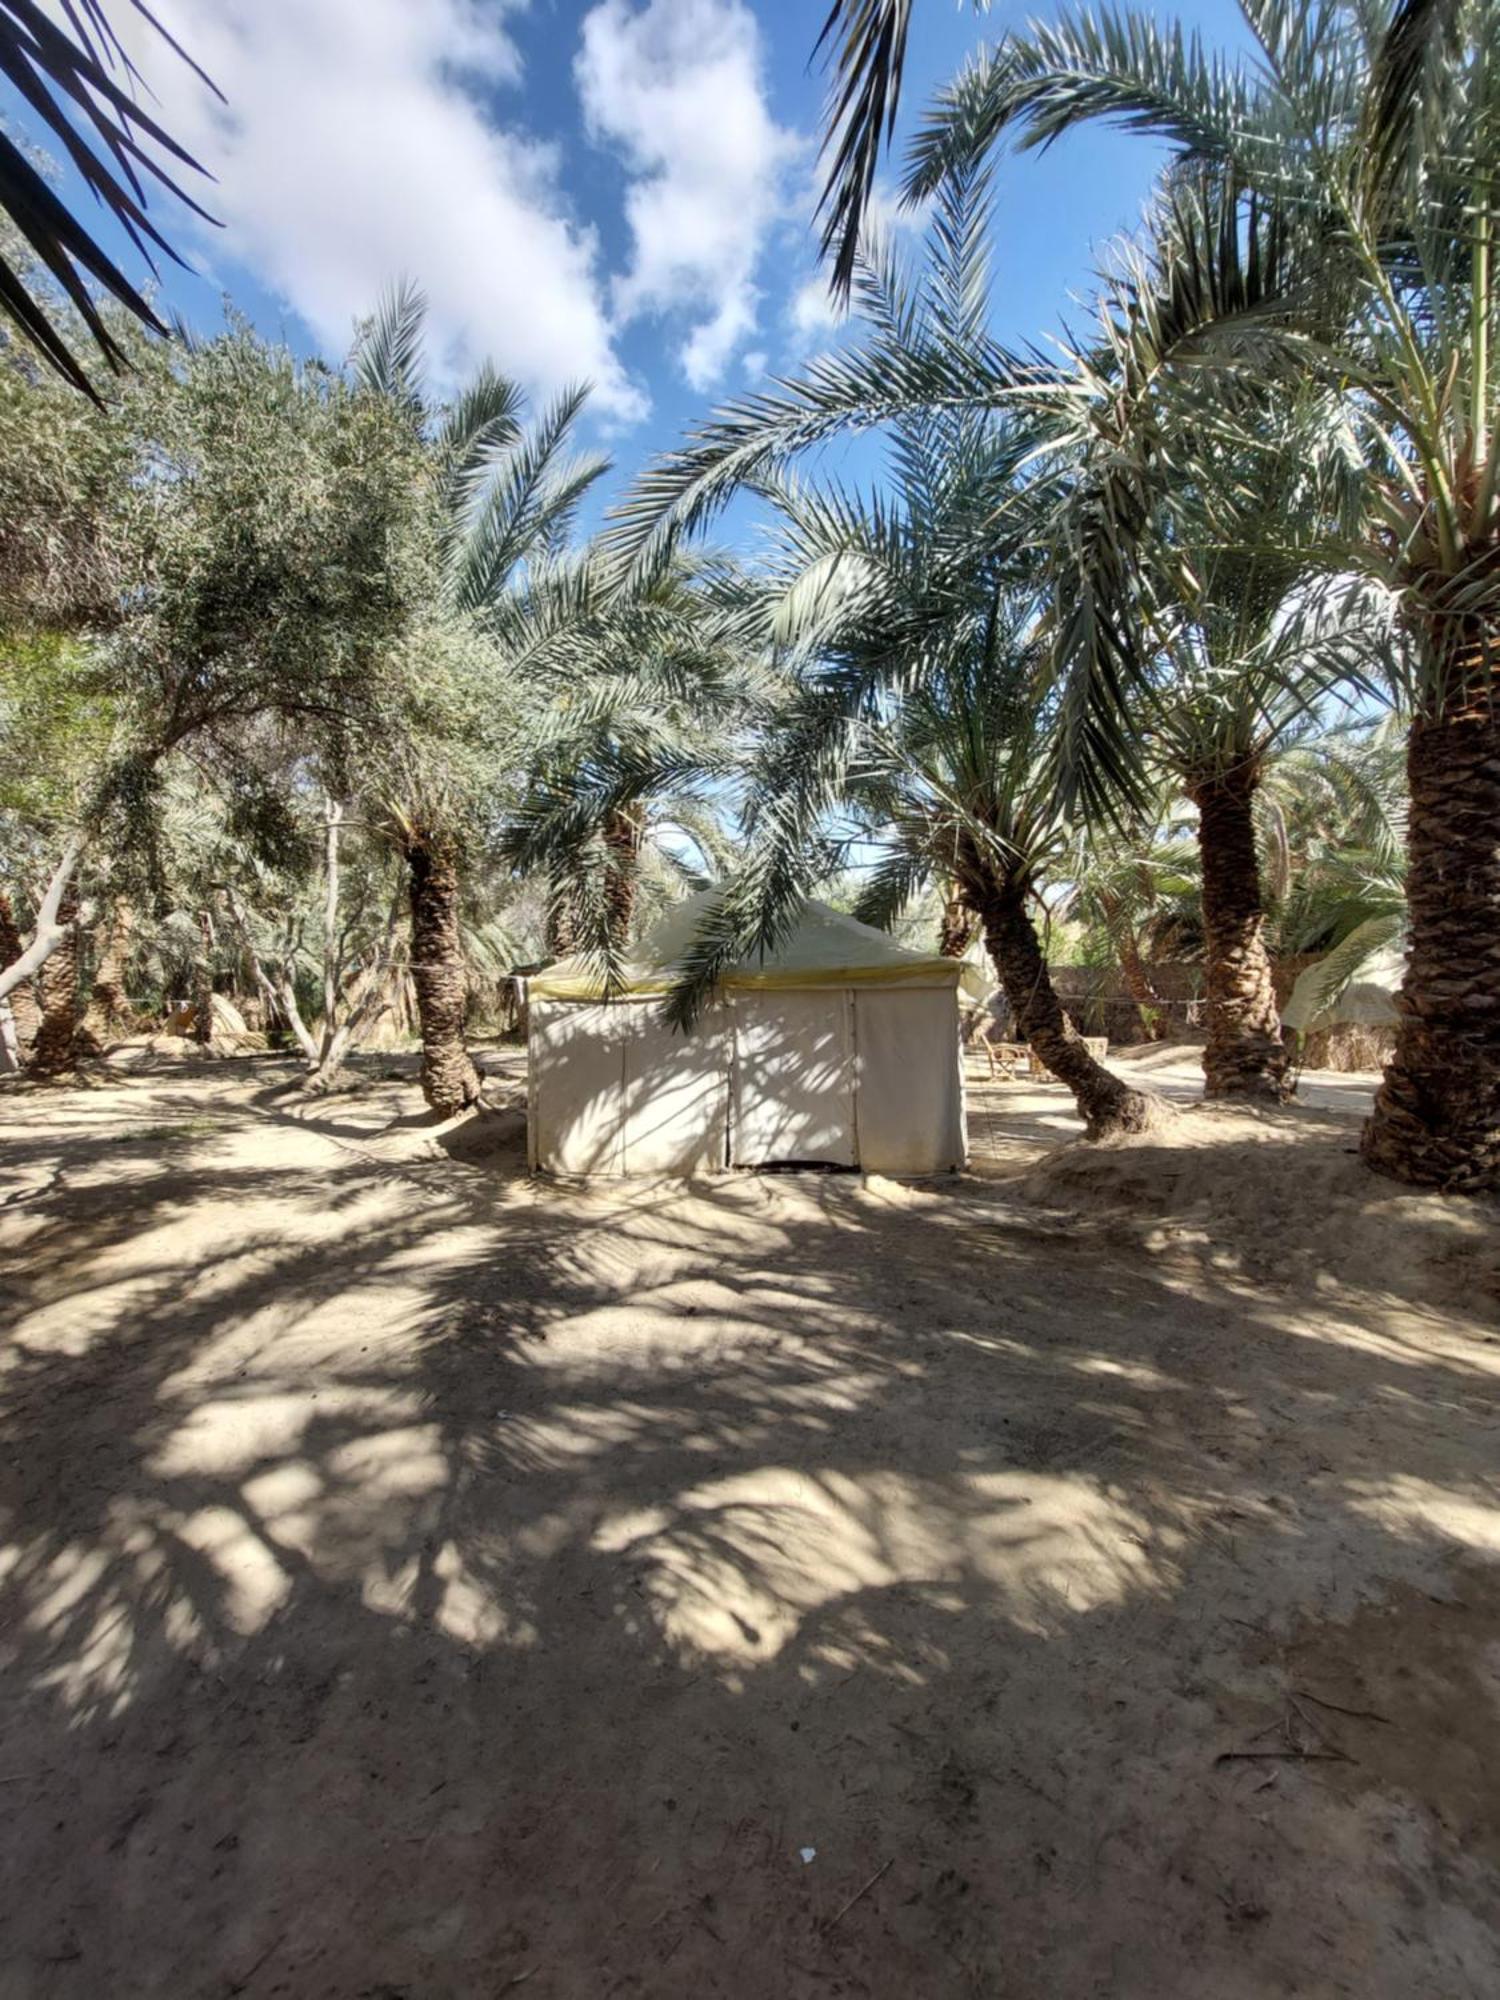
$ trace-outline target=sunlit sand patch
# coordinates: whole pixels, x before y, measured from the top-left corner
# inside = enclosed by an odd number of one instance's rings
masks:
[[[1402,1473],[1378,1483],[1371,1483],[1351,1494],[1350,1507],[1379,1523],[1383,1529],[1414,1541],[1430,1541],[1433,1531],[1465,1549],[1500,1554],[1500,1477],[1490,1480],[1495,1496],[1487,1502],[1470,1491],[1462,1492]]]
[[[414,1392],[329,1385],[314,1395],[261,1388],[249,1381],[235,1384],[185,1410],[180,1422],[149,1462],[148,1471],[163,1480],[241,1475],[294,1458],[302,1451],[305,1432],[317,1424],[329,1438],[338,1430],[361,1433],[361,1440],[401,1434],[401,1427],[421,1414],[421,1398]],[[345,1444],[344,1450],[358,1450],[356,1444]]]
[[[1016,1472],[934,1486],[887,1473],[858,1480],[833,1474],[814,1480],[790,1468],[770,1467],[738,1479],[706,1483],[682,1494],[673,1506],[616,1514],[595,1533],[594,1546],[638,1565],[638,1589],[665,1636],[684,1651],[750,1664],[773,1658],[811,1614],[859,1591],[980,1581],[994,1588],[996,1606],[1025,1631],[1046,1632],[1059,1614],[1088,1611],[1152,1583],[1154,1571],[1139,1541],[1125,1539],[1140,1524],[1084,1481]]]
[[[508,1645],[532,1644],[536,1635],[530,1627],[509,1626],[500,1603],[478,1578],[455,1542],[449,1540],[438,1551],[433,1562],[433,1573],[442,1590],[434,1621],[440,1629],[460,1644],[485,1647],[504,1639]]]
[[[221,1583],[218,1611],[222,1622],[242,1637],[260,1631],[290,1594],[291,1578],[243,1513],[227,1506],[209,1506],[186,1517],[179,1530],[180,1540],[203,1555],[216,1571]]]

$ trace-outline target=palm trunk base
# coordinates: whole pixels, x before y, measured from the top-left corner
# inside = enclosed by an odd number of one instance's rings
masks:
[[[1206,1098],[1281,1104],[1291,1096],[1289,1053],[1284,1044],[1265,935],[1265,920],[1255,842],[1253,804],[1260,777],[1254,763],[1248,759],[1227,772],[1215,771],[1188,785],[1198,811],[1205,941],[1208,1030],[1203,1060]]]
[[[78,1055],[77,1042],[79,970],[76,923],[78,904],[76,889],[70,882],[58,910],[59,922],[67,927],[67,936],[42,966],[36,980],[40,1018],[27,1067],[30,1075],[57,1078],[73,1070]]]
[[[1205,1096],[1211,1099],[1233,1099],[1276,1105],[1288,1103],[1294,1094],[1289,1077],[1289,1053],[1280,1038],[1239,1033],[1226,1043],[1209,1043],[1204,1052]]]
[[[1089,1140],[1146,1132],[1167,1121],[1171,1114],[1161,1099],[1128,1085],[1094,1059],[1065,1012],[1053,986],[1024,894],[1012,890],[984,897],[979,909],[987,946],[1015,1018],[1017,1028],[1046,1069],[1072,1092]]]
[[[460,966],[456,1001],[450,967],[413,966],[419,1013],[423,1028],[423,1052],[421,1085],[425,1101],[433,1109],[447,1116],[456,1115],[479,1101],[483,1082],[465,1046],[462,1028],[464,1005],[462,970]],[[456,1020],[457,1027],[442,1025]]]
[[[1361,1155],[1373,1169],[1410,1184],[1462,1192],[1477,1192],[1500,1187],[1500,1048],[1490,1053],[1492,1081],[1488,1090],[1475,1092],[1470,1063],[1457,1073],[1444,1061],[1444,1050],[1432,1046],[1433,1038],[1403,1025],[1394,1059],[1385,1074],[1361,1138]]]

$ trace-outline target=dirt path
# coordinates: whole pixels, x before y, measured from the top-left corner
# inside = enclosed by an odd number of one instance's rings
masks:
[[[1015,1098],[983,1106],[992,1172],[916,1188],[814,1175],[573,1191],[526,1184],[515,1114],[435,1133],[400,1081],[307,1111],[266,1062],[128,1073],[100,1088],[0,1094],[0,1993],[8,2000],[675,1996],[1223,2000],[1279,1995],[1441,2000],[1500,1993],[1500,1353],[1489,1213],[1407,1196],[1359,1176],[1347,1108],[1194,1125],[1191,1153],[1113,1153],[1087,1186],[1065,1160],[1010,1183],[1068,1124]],[[1257,1176],[1285,1192],[1269,1247],[1243,1191]]]

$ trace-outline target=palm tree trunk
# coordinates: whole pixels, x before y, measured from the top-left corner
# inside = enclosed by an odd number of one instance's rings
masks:
[[[938,950],[940,956],[952,959],[963,959],[973,942],[979,927],[976,916],[959,897],[954,896],[945,901],[939,928]]]
[[[64,892],[56,917],[65,934],[37,975],[40,1020],[28,1067],[33,1074],[53,1077],[72,1069],[75,1058],[75,1033],[78,1017],[78,957],[76,923],[78,904],[76,886],[70,881]]]
[[[1474,1191],[1500,1185],[1500,667],[1498,634],[1487,637],[1453,675],[1454,685],[1436,714],[1418,715],[1408,735],[1408,954],[1396,1046],[1362,1138],[1363,1156],[1376,1169],[1413,1184]]]
[[[411,971],[416,991],[423,1050],[421,1080],[425,1099],[432,1108],[451,1117],[479,1099],[481,1080],[468,1052],[463,1034],[468,985],[458,915],[458,875],[453,845],[439,837],[418,834],[406,849],[412,926]]]
[[[1139,1011],[1142,1030],[1148,1040],[1162,1040],[1164,1022],[1164,1001],[1153,982],[1141,953],[1134,927],[1127,921],[1121,920],[1116,945],[1122,980],[1127,993]]]
[[[609,933],[612,944],[622,952],[629,943],[635,905],[638,857],[644,831],[644,820],[639,808],[617,809],[608,811],[603,826],[603,841],[609,857],[606,865],[605,892]]]
[[[40,1024],[40,1014],[32,983],[24,981],[12,989],[8,997],[19,1049],[24,1054],[33,1043]],[[12,965],[21,957],[25,943],[15,919],[13,904],[8,893],[0,890],[0,972]]]
[[[1281,1103],[1288,1097],[1288,1054],[1283,1042],[1265,928],[1252,808],[1260,773],[1248,761],[1231,770],[1189,780],[1188,791],[1198,811],[1198,840],[1201,860],[1208,1032],[1204,1053],[1205,1095],[1210,1098],[1246,1097]]]
[[[1011,882],[999,887],[988,886],[973,898],[988,949],[1020,1033],[1045,1067],[1072,1092],[1090,1140],[1118,1133],[1143,1131],[1159,1121],[1163,1107],[1156,1098],[1128,1086],[1093,1058],[1068,1017],[1054,989],[1028,904],[1025,884]]]
[[[79,1045],[88,1054],[99,1054],[116,1034],[130,1026],[130,1008],[124,992],[124,980],[135,916],[128,899],[116,895],[111,902],[91,986],[88,1003],[77,1031]]]

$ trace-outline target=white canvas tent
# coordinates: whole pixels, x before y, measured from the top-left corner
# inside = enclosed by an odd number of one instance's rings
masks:
[[[581,960],[565,960],[529,980],[529,1154],[533,1168],[560,1174],[683,1174],[776,1163],[821,1163],[895,1173],[927,1173],[963,1165],[966,1144],[956,990],[963,968],[954,961],[909,951],[884,934],[814,901],[774,955],[733,965],[724,976],[718,997],[688,1033],[674,1032],[661,1018],[661,1001],[670,990],[706,899],[696,896],[677,906],[637,948],[617,996],[605,1002],[599,976]]]
[[[1393,1028],[1401,1019],[1397,1002],[1405,971],[1404,936],[1386,919],[1374,919],[1359,927],[1345,942],[1301,972],[1282,1011],[1283,1026],[1302,1036],[1347,1024]]]

